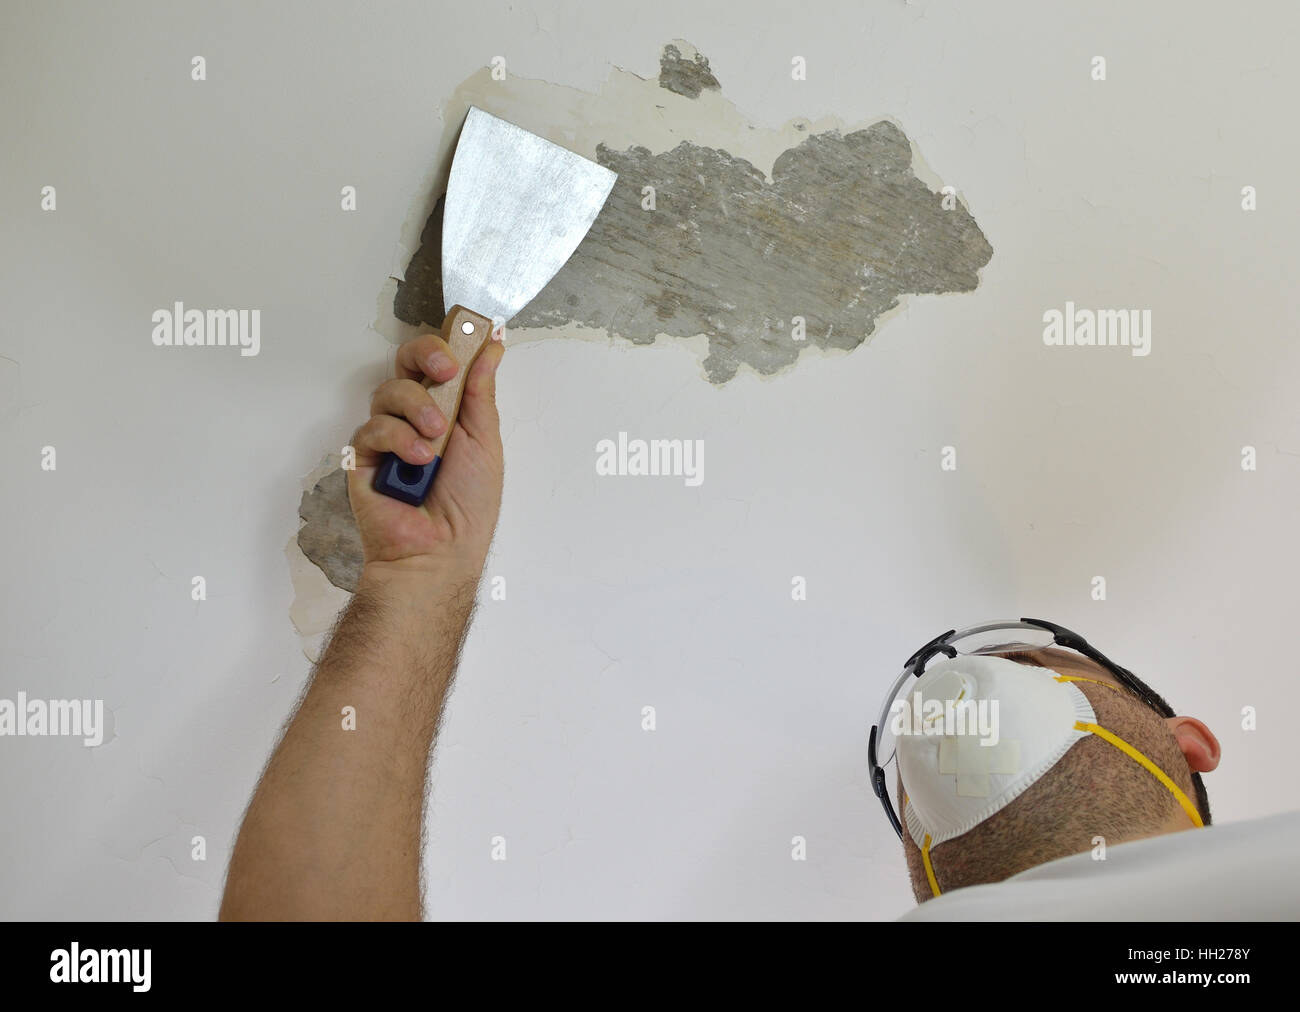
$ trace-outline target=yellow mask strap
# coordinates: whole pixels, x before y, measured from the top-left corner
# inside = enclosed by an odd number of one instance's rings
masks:
[[[1199,812],[1184,792],[1155,764],[1130,744],[1098,725],[1076,722],[1075,727],[1080,730],[1090,732],[1114,746],[1142,766],[1170,791],[1196,827],[1201,828],[1204,824]],[[1078,676],[1056,675],[1057,682],[1087,682],[1104,686],[1122,692],[1119,687],[1109,682]]]
[[[1079,676],[1056,675],[1055,680],[1059,682],[1086,682],[1101,685],[1116,691],[1122,692],[1124,691],[1112,683],[1090,678]]]
[[[1077,721],[1075,725],[1076,729],[1091,733],[1114,746],[1139,764],[1156,778],[1164,787],[1170,791],[1196,827],[1203,827],[1204,823],[1196,807],[1184,792],[1174,783],[1170,777],[1154,763],[1130,744],[1099,725]]]
[[[924,867],[929,884],[932,890],[932,895],[938,897],[941,893],[933,868],[930,856],[931,840],[931,836],[926,834],[922,845],[921,852]]]
[[[939,896],[941,893],[930,857],[932,839],[929,834],[925,834],[921,848],[921,855],[928,882],[934,896]],[[903,796],[903,805],[907,804],[909,800],[908,795],[904,791]]]

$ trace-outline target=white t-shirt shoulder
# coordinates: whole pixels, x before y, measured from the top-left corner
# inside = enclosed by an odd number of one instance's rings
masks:
[[[1094,860],[1091,851],[1039,865],[1000,883],[958,889],[923,903],[899,919],[905,921],[1026,920],[1229,920],[1252,921],[1300,919],[1300,811],[1197,829],[1107,847],[1105,860]]]

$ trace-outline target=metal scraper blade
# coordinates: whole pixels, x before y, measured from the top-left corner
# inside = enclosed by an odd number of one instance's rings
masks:
[[[454,155],[445,203],[442,239],[442,275],[445,313],[458,304],[483,316],[508,322],[545,287],[576,249],[598,215],[616,180],[615,172],[475,107],[470,108]]]

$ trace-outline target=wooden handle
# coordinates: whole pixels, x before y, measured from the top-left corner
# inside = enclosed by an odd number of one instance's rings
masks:
[[[432,398],[447,420],[448,427],[445,433],[433,441],[436,456],[441,457],[456,421],[470,368],[490,339],[493,321],[458,305],[452,307],[444,321],[441,334],[459,365],[457,375],[446,383],[429,387]]]
[[[490,339],[493,325],[491,320],[461,306],[453,306],[444,321],[441,334],[459,365],[458,373],[451,381],[435,386],[424,380],[431,396],[447,420],[448,426],[444,434],[433,441],[435,456],[430,463],[422,466],[406,463],[394,454],[388,454],[377,469],[373,485],[377,491],[417,507],[424,502],[441,462],[445,447],[455,425],[470,368]]]

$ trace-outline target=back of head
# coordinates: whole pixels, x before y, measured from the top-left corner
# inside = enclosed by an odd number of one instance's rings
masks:
[[[1089,735],[1073,744],[1061,759],[1012,802],[964,834],[933,847],[929,857],[942,892],[971,885],[999,882],[1036,865],[1092,849],[1102,842],[1108,846],[1166,832],[1187,819],[1175,797],[1148,770],[1097,735]],[[1208,807],[1174,735],[1162,717],[1136,697],[1103,684],[1078,683],[1095,711],[1098,723],[1136,748],[1170,776],[1189,797],[1201,799],[1202,818],[1209,824]],[[902,834],[913,890],[919,902],[932,898],[920,851],[908,833]]]

